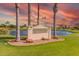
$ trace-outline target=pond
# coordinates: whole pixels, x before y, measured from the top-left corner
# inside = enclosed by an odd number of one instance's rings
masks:
[[[72,32],[65,31],[63,30],[59,30],[61,31],[56,31],[56,35],[61,36],[66,36],[72,34]],[[22,36],[26,36],[28,32],[26,31],[20,31],[20,35]],[[11,30],[10,35],[16,35],[16,31],[12,31]],[[51,34],[53,35],[53,30]]]

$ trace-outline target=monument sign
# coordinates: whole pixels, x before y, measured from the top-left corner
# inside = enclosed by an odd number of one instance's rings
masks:
[[[48,27],[41,25],[36,25],[38,26],[30,27],[29,26],[28,33],[28,39],[36,40],[40,40],[44,38],[45,39],[51,39],[51,29]]]

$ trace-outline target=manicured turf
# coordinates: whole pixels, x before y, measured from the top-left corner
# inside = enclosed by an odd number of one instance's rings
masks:
[[[74,32],[74,33],[68,36],[63,37],[65,40],[61,42],[55,42],[41,45],[33,46],[19,47],[12,46],[7,44],[7,41],[11,39],[1,39],[0,37],[0,55],[7,56],[14,56],[12,55],[18,56],[16,55],[21,56],[30,56],[28,55],[33,56],[68,56],[72,55],[70,56],[75,55],[79,55],[79,32]]]

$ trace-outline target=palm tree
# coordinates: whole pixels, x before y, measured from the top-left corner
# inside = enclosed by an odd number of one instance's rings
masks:
[[[53,20],[53,37],[56,38],[56,17],[57,7],[57,3],[55,3],[53,7],[53,13],[54,11]]]
[[[19,19],[19,4],[15,3],[16,9],[16,41],[20,41],[20,30]]]
[[[30,3],[26,4],[28,5],[28,31],[29,29],[31,24],[30,23],[30,18],[31,20],[30,15],[30,8],[31,10],[30,6],[31,8]],[[29,35],[30,34],[26,35],[29,36]]]

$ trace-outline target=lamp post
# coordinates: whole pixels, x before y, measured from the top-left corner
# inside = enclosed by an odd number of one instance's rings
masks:
[[[20,29],[19,18],[19,4],[15,3],[16,11],[16,41],[20,41]]]
[[[56,19],[57,7],[57,3],[55,3],[53,7],[53,14],[54,12],[53,19],[53,37],[56,38]]]

